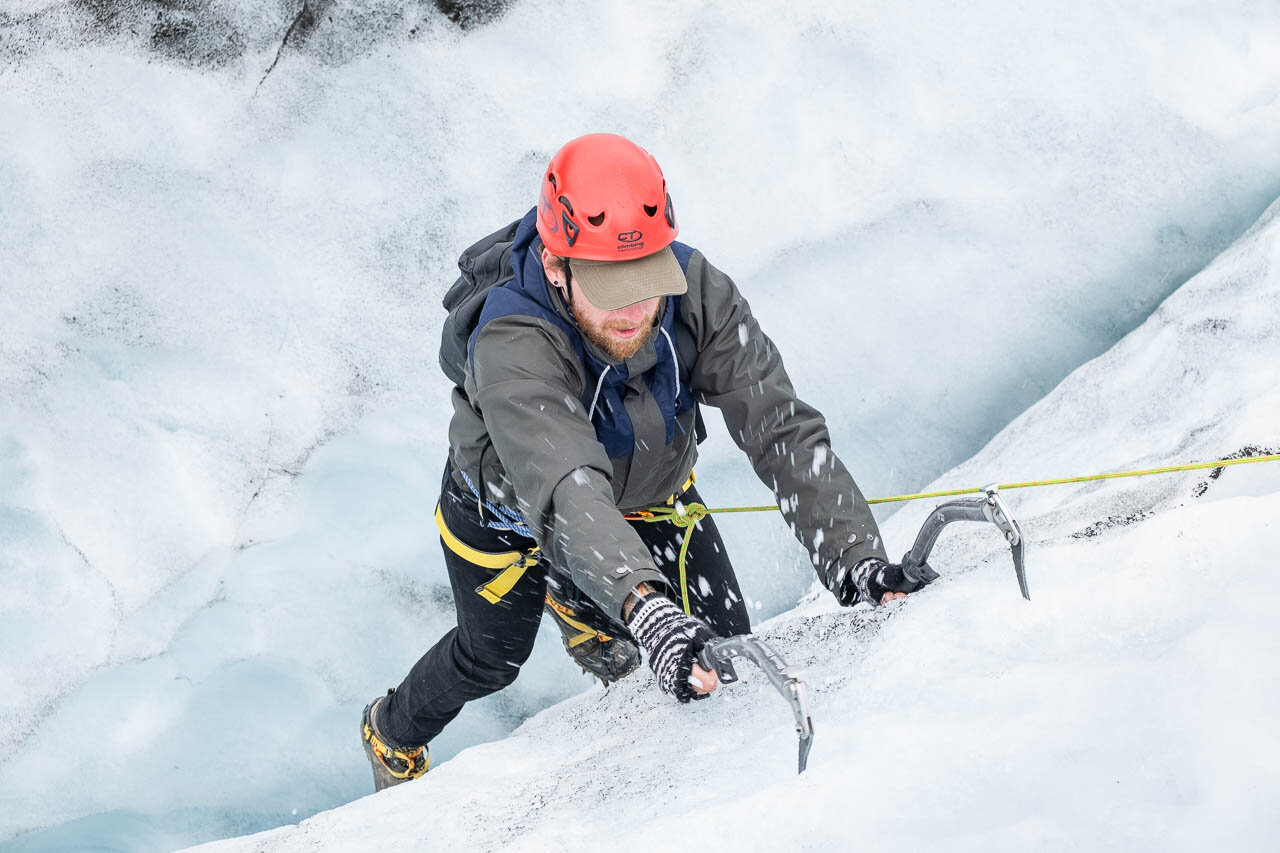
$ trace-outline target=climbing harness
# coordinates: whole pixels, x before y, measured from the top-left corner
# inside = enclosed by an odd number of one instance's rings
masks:
[[[487,552],[472,548],[452,533],[444,519],[441,507],[438,503],[434,518],[445,546],[469,563],[500,572],[492,580],[476,589],[477,593],[495,605],[511,590],[527,570],[540,562],[540,549],[536,546],[523,551]],[[708,513],[704,505],[695,502],[686,506],[679,503],[679,499],[696,481],[696,476],[692,471],[679,490],[667,499],[667,505],[624,515],[627,520],[656,521],[671,521],[680,527],[689,528]],[[485,500],[482,504],[498,517],[485,525],[493,529],[510,530],[533,539],[531,532],[520,518],[518,527],[512,520],[520,517],[513,511]],[[689,538],[687,533],[681,548],[679,561],[683,603],[687,615],[689,609],[685,561]],[[480,503],[481,499],[467,475],[463,473],[464,480]],[[565,608],[549,601],[560,617],[565,618]],[[610,639],[607,635],[598,634],[603,641]],[[565,619],[575,627],[581,625]],[[591,636],[598,636],[593,630]]]
[[[491,604],[497,604],[506,596],[527,571],[540,561],[540,549],[536,546],[524,551],[486,552],[473,548],[460,540],[449,528],[443,516],[441,507],[437,505],[435,518],[444,546],[469,563],[498,573],[486,583],[476,587],[475,592]],[[605,643],[612,642],[612,637],[589,626],[577,618],[575,611],[554,599],[549,589],[545,595],[544,604],[555,617],[577,633],[566,632],[566,644],[570,651],[593,639]]]
[[[487,583],[476,588],[476,593],[495,605],[509,592],[529,568],[538,563],[540,549],[536,546],[524,551],[486,552],[475,549],[458,539],[448,527],[438,503],[435,514],[435,520],[444,544],[457,555],[468,562],[481,567],[497,571],[497,575]]]

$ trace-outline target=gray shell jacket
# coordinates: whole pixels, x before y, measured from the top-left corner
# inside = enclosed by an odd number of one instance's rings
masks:
[[[521,512],[546,558],[607,614],[620,620],[624,599],[642,581],[666,588],[667,581],[622,513],[664,503],[687,479],[697,457],[695,409],[684,412],[670,442],[665,420],[644,379],[658,364],[654,335],[626,364],[624,403],[635,437],[632,455],[608,457],[582,401],[591,395],[584,363],[562,325],[534,315],[509,314],[484,321],[471,338],[463,385],[452,390],[454,413],[449,431],[454,477],[466,489],[458,472],[465,472],[486,499]],[[720,409],[731,436],[746,454],[759,477],[772,490],[791,529],[809,553],[821,580],[833,591],[858,562],[871,556],[888,561],[874,517],[850,474],[831,449],[823,415],[797,397],[775,346],[760,328],[734,282],[695,250],[686,249],[688,292],[681,298],[666,298],[662,312],[679,310],[675,319],[690,347],[685,356],[688,388],[697,402]],[[476,244],[458,261],[465,277],[511,282],[537,291],[540,300],[576,329],[571,312],[541,272],[540,249],[531,215],[522,222]],[[597,359],[612,359],[581,337]]]

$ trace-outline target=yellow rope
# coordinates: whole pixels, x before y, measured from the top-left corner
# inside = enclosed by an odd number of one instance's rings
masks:
[[[655,522],[668,521],[685,530],[678,558],[682,604],[685,614],[691,614],[688,592],[686,568],[686,556],[695,525],[712,511],[698,501],[685,504],[678,503],[673,507],[653,507],[646,511],[629,514],[626,518],[647,522]]]
[[[1232,465],[1274,461],[1280,461],[1280,453],[1264,456],[1226,459],[1149,469],[1034,481],[1005,484],[999,484],[998,489],[1005,490],[1095,481],[1224,467]],[[883,503],[981,492],[981,488],[934,492],[874,499],[868,503]]]
[[[1005,484],[1000,484],[997,488],[1004,490],[1094,481],[1223,467],[1234,465],[1263,462],[1280,461],[1280,453],[1262,456],[1227,459],[1149,469]],[[969,488],[875,498],[868,500],[868,504],[877,504],[978,493],[982,491],[981,487]],[[725,513],[765,511],[778,509],[777,505],[716,508],[708,509],[708,513]]]
[[[685,530],[678,560],[683,610],[687,614],[691,613],[689,601],[686,571],[686,557],[695,524],[710,514],[753,512],[777,510],[777,505],[714,508],[709,508],[698,502],[683,504],[678,503],[674,506],[656,507],[626,515],[626,519],[648,522],[668,521]],[[997,488],[1004,490],[1094,481],[1223,467],[1250,463],[1280,461],[1280,453],[1262,456],[1227,459],[1149,469],[1005,484],[1000,484]],[[981,487],[968,488],[869,499],[867,504],[876,504],[953,496],[983,492]]]

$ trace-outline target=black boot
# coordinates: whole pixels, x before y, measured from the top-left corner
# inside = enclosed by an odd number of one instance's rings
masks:
[[[396,746],[383,737],[378,727],[377,719],[379,709],[394,690],[389,690],[387,696],[379,697],[364,708],[361,725],[363,748],[372,766],[376,791],[422,776],[430,768],[429,749],[425,746],[410,748]]]
[[[639,650],[629,638],[611,636],[600,631],[583,621],[584,616],[548,593],[545,603],[545,611],[552,615],[561,632],[565,649],[573,660],[586,672],[600,679],[605,686],[620,680],[635,670],[640,664]]]

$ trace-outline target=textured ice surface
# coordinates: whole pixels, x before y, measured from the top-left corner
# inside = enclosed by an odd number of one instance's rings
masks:
[[[760,631],[790,663],[806,666],[816,737],[806,773],[795,776],[796,738],[784,702],[757,672],[704,702],[682,707],[657,693],[649,676],[630,679],[611,691],[592,690],[540,713],[504,741],[474,747],[419,781],[263,835],[211,844],[204,851],[379,850],[394,839],[397,816],[430,812],[432,844],[478,851],[551,851],[589,847],[605,834],[618,850],[647,851],[662,837],[707,850],[1117,850],[1274,849],[1280,840],[1273,793],[1280,787],[1280,739],[1273,723],[1280,706],[1280,646],[1273,615],[1280,584],[1272,559],[1280,509],[1280,464],[1006,493],[1026,533],[1032,603],[1020,598],[1004,541],[989,524],[948,527],[931,561],[943,576],[925,591],[883,608],[842,610],[822,591],[761,626]],[[1280,206],[1278,201],[1251,233],[1163,304],[1155,315],[1106,354],[1084,365],[974,457],[933,484],[942,487],[1036,469],[1048,460],[1083,471],[1212,457],[1235,445],[1280,447]],[[892,517],[885,535],[905,540],[929,505]],[[1142,441],[1142,425],[1160,425]]]
[[[249,36],[230,54],[174,58],[142,35],[79,42],[73,29],[13,45],[57,11],[107,7],[26,2],[0,17],[0,674],[0,836],[66,824],[18,843],[72,846],[92,838],[122,848],[155,849],[273,825],[352,799],[370,783],[355,738],[355,715],[450,625],[449,595],[431,517],[444,449],[448,391],[434,364],[442,295],[462,247],[524,211],[548,155],[570,135],[603,128],[632,135],[661,159],[686,239],[736,278],[782,351],[799,390],[829,416],[837,450],[870,496],[918,487],[972,452],[1082,361],[1103,351],[1253,221],[1280,185],[1280,17],[1241,2],[1212,8],[1077,4],[1068,12],[1017,12],[1002,4],[799,7],[782,16],[733,4],[667,4],[645,17],[623,3],[595,3],[589,16],[555,3],[526,3],[465,36],[438,21],[396,38],[343,36],[360,15],[323,21],[319,38],[377,49],[278,51],[292,6],[216,3]],[[1242,445],[1271,415],[1239,413],[1171,328],[1168,353],[1192,358],[1181,379],[1232,418],[1189,439],[1179,421],[1136,415],[1120,435],[1091,442],[1083,426],[1011,459],[1063,468]],[[792,606],[813,578],[806,554],[775,515],[722,521],[748,597],[765,617]],[[589,685],[547,635],[515,687],[464,714],[435,745],[436,759],[503,734],[534,711]],[[762,503],[768,498],[712,417],[698,486],[709,503]],[[1101,492],[1091,524],[1133,512],[1123,492]],[[1045,429],[1087,411],[1110,423],[1083,387]],[[1225,327],[1268,340],[1258,316]],[[1170,382],[1168,355],[1141,368]],[[891,550],[904,550],[910,533],[888,527]],[[1262,382],[1269,361],[1239,368]],[[1242,481],[1232,470],[1204,496]]]

